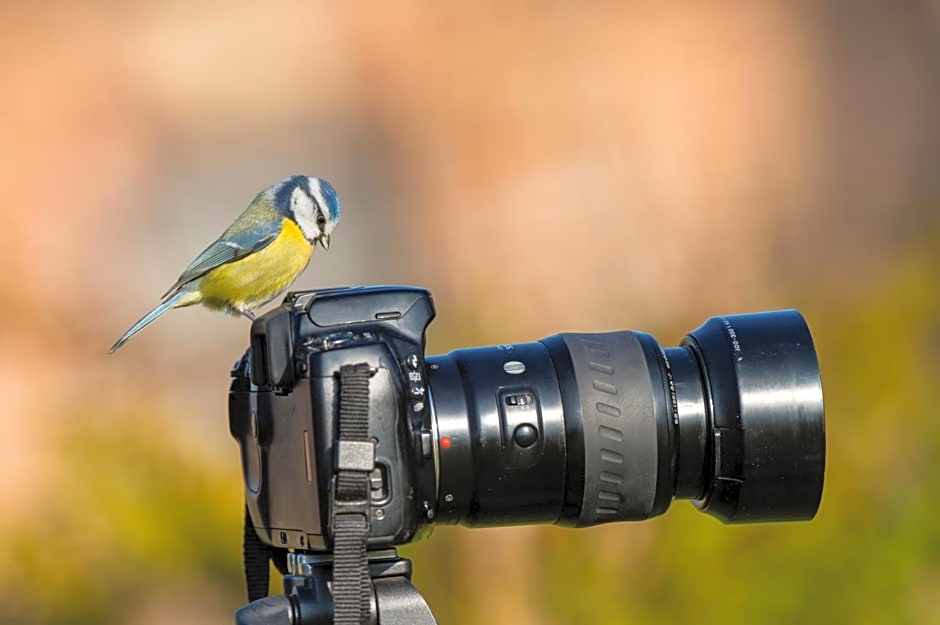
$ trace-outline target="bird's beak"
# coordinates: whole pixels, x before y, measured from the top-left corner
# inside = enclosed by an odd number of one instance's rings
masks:
[[[330,239],[330,235],[326,234],[321,234],[317,239],[317,240],[325,250],[329,250]]]

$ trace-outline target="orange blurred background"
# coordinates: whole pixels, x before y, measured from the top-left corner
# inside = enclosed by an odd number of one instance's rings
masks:
[[[240,566],[241,484],[235,445],[227,431],[229,367],[248,344],[247,321],[194,309],[172,312],[111,357],[106,349],[264,187],[292,173],[322,176],[338,189],[344,213],[328,253],[320,251],[294,288],[381,283],[415,284],[432,289],[439,314],[428,335],[432,354],[464,346],[533,340],[559,331],[643,329],[669,346],[710,315],[789,307],[801,307],[815,333],[826,388],[829,461],[823,507],[813,523],[725,527],[681,504],[657,520],[576,531],[547,527],[477,530],[441,527],[430,540],[408,548],[419,586],[442,623],[828,623],[940,623],[940,533],[936,528],[940,426],[932,392],[940,374],[940,119],[940,5],[935,1],[828,3],[644,2],[316,3],[298,1],[10,3],[0,4],[0,191],[3,195],[0,367],[3,392],[0,447],[0,623],[227,624],[243,599]]]

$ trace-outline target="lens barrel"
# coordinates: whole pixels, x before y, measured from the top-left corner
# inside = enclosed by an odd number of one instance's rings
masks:
[[[436,437],[437,521],[475,526],[546,522],[575,526],[649,518],[665,511],[674,498],[692,498],[700,509],[728,523],[813,518],[821,497],[825,458],[824,413],[819,369],[809,329],[798,311],[789,310],[711,318],[676,347],[663,349],[651,335],[630,331],[590,334],[559,334],[534,343],[457,350],[446,355],[429,357],[429,388]]]

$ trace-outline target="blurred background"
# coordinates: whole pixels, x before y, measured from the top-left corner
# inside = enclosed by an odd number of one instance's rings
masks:
[[[710,315],[798,306],[809,320],[819,351],[827,402],[828,466],[822,506],[814,522],[726,527],[681,501],[659,519],[575,531],[548,526],[477,530],[439,527],[431,539],[404,549],[416,565],[416,582],[442,624],[940,623],[940,423],[933,392],[940,381],[940,4],[934,0],[891,2],[638,2],[318,3],[296,0],[0,3],[0,187],[2,214],[0,476],[0,622],[85,625],[224,624],[245,600],[240,561],[242,495],[236,445],[227,432],[227,390],[231,365],[248,344],[247,321],[198,309],[175,310],[111,357],[106,350],[264,187],[292,173],[320,175],[337,186],[345,212],[328,254],[320,251],[295,288],[381,283],[416,284],[432,289],[439,314],[429,332],[431,354],[465,346],[533,340],[560,331],[645,330],[670,346]]]

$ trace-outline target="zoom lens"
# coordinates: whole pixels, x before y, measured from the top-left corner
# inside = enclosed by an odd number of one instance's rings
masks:
[[[665,511],[674,498],[691,498],[699,508],[727,523],[811,519],[821,498],[825,458],[824,412],[819,371],[810,331],[797,310],[713,317],[673,348],[663,349],[650,334],[628,331],[593,334],[559,334],[534,343],[457,350],[446,355],[429,358],[429,384],[436,436],[437,521],[476,526],[547,522],[576,526],[649,518]]]

